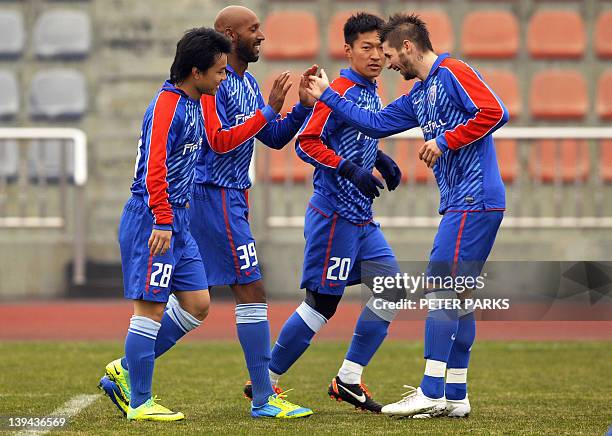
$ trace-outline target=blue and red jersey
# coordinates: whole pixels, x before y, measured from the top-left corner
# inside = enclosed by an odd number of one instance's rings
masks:
[[[378,147],[378,140],[369,135],[364,134],[348,123],[335,111],[331,110],[323,101],[318,101],[315,105],[312,113],[300,131],[295,146],[298,157],[315,167],[313,180],[314,192],[313,201],[316,202],[317,194],[325,197],[339,215],[354,223],[363,223],[372,220],[372,200],[363,195],[354,184],[337,174],[337,169],[342,159],[347,159],[369,171],[373,171]],[[332,82],[330,87],[334,93],[359,108],[368,112],[381,110],[382,104],[377,92],[377,85],[350,69],[342,69],[339,77]]]
[[[207,184],[226,188],[247,189],[252,185],[248,172],[253,153],[255,138],[274,149],[281,149],[293,138],[311,110],[298,103],[287,116],[283,118],[275,113],[265,102],[256,80],[248,71],[241,77],[228,65],[227,79],[223,81],[215,97],[204,96],[202,102],[207,125],[208,147],[204,147],[198,159],[196,170],[196,183]],[[235,132],[230,136],[228,132]]]
[[[131,189],[132,193],[143,197],[154,216],[155,228],[169,230],[173,222],[172,206],[184,206],[189,200],[194,174],[194,168],[205,133],[200,101],[192,99],[167,80],[149,105],[144,116],[138,150],[134,179]]]
[[[505,190],[497,162],[492,133],[508,121],[508,112],[501,100],[484,81],[476,70],[461,60],[452,58],[446,53],[437,58],[426,80],[417,82],[409,93],[400,97],[379,112],[368,111],[353,103],[331,87],[324,92],[320,100],[334,110],[333,114],[357,128],[370,137],[382,138],[420,125],[426,140],[434,139],[443,153],[436,162],[433,169],[440,192],[440,213],[453,210],[492,210],[505,208]]]

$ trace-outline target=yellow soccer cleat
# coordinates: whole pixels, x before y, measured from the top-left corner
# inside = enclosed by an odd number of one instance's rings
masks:
[[[129,374],[128,370],[124,369],[121,364],[121,359],[116,359],[106,365],[105,372],[107,377],[117,385],[120,389],[121,395],[125,403],[129,404],[131,396],[130,391],[130,385]]]
[[[151,398],[144,403],[136,408],[129,407],[127,413],[127,419],[131,421],[176,421],[185,419],[184,413],[178,412],[174,412],[163,406],[155,402],[157,398]]]
[[[268,398],[268,402],[262,406],[258,407],[252,407],[251,412],[252,417],[257,418],[271,418],[288,419],[308,417],[314,413],[311,409],[305,408],[285,400],[287,390],[286,392],[272,395]]]

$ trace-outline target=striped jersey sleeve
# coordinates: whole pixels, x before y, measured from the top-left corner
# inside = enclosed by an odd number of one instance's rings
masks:
[[[508,111],[502,102],[474,69],[462,61],[450,58],[446,58],[440,65],[441,70],[445,72],[441,77],[450,98],[454,103],[472,115],[467,121],[441,134],[436,138],[436,142],[442,150],[448,149],[456,150],[466,146],[492,133],[507,122],[509,118]]]
[[[363,108],[338,93],[331,86],[323,92],[320,100],[333,109],[335,115],[365,134],[372,138],[380,139],[419,126],[419,122],[413,110],[409,96],[401,96],[378,112]]]
[[[240,124],[232,126],[226,118],[223,103],[225,99],[222,93],[225,92],[225,88],[221,86],[216,96],[203,95],[201,100],[204,119],[205,121],[205,131],[208,142],[211,148],[215,153],[222,154],[228,153],[234,150],[257,134],[269,121],[273,120],[276,116],[271,107],[267,106],[262,109],[257,109],[254,115]]]
[[[317,167],[337,169],[342,159],[332,148],[330,148],[323,142],[322,138],[331,113],[331,108],[321,101],[318,101],[315,105],[311,114],[306,120],[304,125],[298,135],[295,145],[296,152],[301,159],[310,164]],[[333,81],[330,87],[342,97],[354,86],[353,82],[343,77],[339,77]]]
[[[173,220],[172,208],[169,201],[167,177],[168,173],[167,158],[174,143],[179,138],[183,123],[184,113],[180,108],[179,104],[181,96],[173,92],[163,91],[158,95],[153,112],[149,136],[144,148],[146,154],[145,159],[145,199],[154,216],[154,224],[160,226],[168,226],[172,224]]]

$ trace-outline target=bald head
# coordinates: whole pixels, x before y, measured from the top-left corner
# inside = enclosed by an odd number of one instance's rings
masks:
[[[261,44],[265,37],[262,31],[258,17],[253,11],[245,7],[236,5],[231,5],[221,10],[216,17],[214,24],[215,30],[223,34],[231,40],[232,44],[232,56],[230,56],[230,60],[235,57],[246,64],[257,61],[259,57],[259,52]]]
[[[237,5],[231,5],[221,10],[216,17],[214,24],[215,30],[223,33],[228,29],[235,31],[239,31],[239,29],[253,22],[258,22],[258,19],[255,13],[251,10],[245,7]]]

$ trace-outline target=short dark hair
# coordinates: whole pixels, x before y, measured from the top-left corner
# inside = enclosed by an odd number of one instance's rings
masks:
[[[358,38],[359,34],[374,31],[380,31],[384,23],[383,19],[375,15],[364,12],[360,12],[351,16],[346,22],[343,29],[345,43],[352,46],[355,40]]]
[[[205,71],[212,67],[220,55],[230,53],[231,49],[231,42],[222,34],[211,28],[200,27],[188,30],[177,44],[176,52],[174,60],[170,70],[170,82],[174,84],[179,83],[190,75],[193,67],[195,67],[202,71]]]
[[[387,41],[390,45],[396,49],[400,48],[404,40],[408,40],[412,42],[421,50],[425,50],[434,51],[431,42],[429,32],[425,23],[419,16],[415,14],[398,13],[391,16],[387,22],[383,26],[380,33],[381,42]]]

